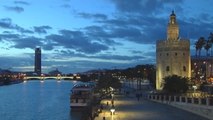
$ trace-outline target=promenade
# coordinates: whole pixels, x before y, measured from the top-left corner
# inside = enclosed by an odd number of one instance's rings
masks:
[[[167,105],[154,102],[147,100],[144,98],[137,99],[134,92],[133,92],[128,95],[130,96],[122,95],[114,95],[114,98],[115,114],[113,115],[112,116],[110,110],[111,106],[111,99],[105,99],[101,101],[102,106],[103,104],[103,109],[101,113],[94,119],[97,120],[104,120],[104,116],[105,118],[105,120],[209,120],[207,119],[197,115],[180,109]],[[107,104],[108,101],[108,106]]]

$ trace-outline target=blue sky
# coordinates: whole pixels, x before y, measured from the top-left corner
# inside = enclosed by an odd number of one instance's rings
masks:
[[[176,14],[180,29],[180,37],[185,38],[189,38],[191,43],[191,54],[194,55],[194,44],[197,39],[202,36],[207,38],[210,32],[213,32],[213,13],[212,0],[125,0],[1,0],[0,9],[0,68],[5,69],[10,69],[14,71],[34,71],[34,49],[41,46],[42,52],[42,71],[46,73],[57,68],[64,73],[72,73],[81,72],[94,69],[102,69],[123,68],[132,67],[139,64],[155,64],[155,60],[156,40],[166,39],[166,29],[171,11],[174,10]]]

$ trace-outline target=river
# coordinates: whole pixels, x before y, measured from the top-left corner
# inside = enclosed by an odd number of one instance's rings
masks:
[[[0,86],[0,120],[79,120],[81,115],[80,113],[74,113],[70,112],[69,99],[70,95],[70,91],[74,84],[74,82],[72,81],[64,81],[58,82],[55,80],[46,80],[46,81],[42,83],[42,82],[36,80],[32,80],[25,83],[16,84],[4,86]]]

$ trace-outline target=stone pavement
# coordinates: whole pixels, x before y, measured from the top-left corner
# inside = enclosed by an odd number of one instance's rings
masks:
[[[207,120],[207,119],[194,114],[168,105],[156,103],[157,102],[152,102],[142,98],[138,100],[136,97],[135,93],[130,93],[130,95],[129,96],[123,95],[115,95],[114,98],[115,114],[113,115],[112,116],[110,111],[111,105],[111,99],[105,99],[101,101],[102,106],[103,104],[103,109],[95,119],[95,120]],[[108,106],[107,104],[108,101]]]

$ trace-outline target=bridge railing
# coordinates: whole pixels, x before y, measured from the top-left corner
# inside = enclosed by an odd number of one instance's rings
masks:
[[[59,76],[61,77],[57,76],[26,76],[25,75],[24,80],[33,79],[37,79],[41,80],[50,79],[50,78],[58,80],[67,79],[73,79],[73,76]]]

